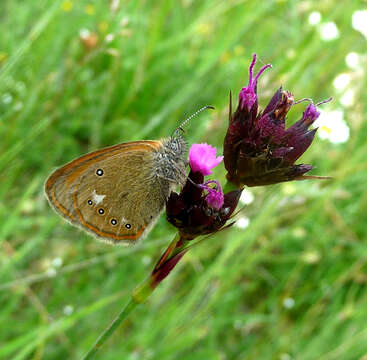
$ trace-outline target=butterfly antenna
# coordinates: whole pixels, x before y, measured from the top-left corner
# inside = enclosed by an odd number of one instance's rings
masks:
[[[305,98],[301,99],[293,103],[293,105],[295,105],[301,103],[305,101],[307,101],[311,103],[313,103],[312,99],[308,98]],[[316,105],[315,103],[315,106],[319,106],[323,104],[327,103],[333,100],[333,98],[331,97],[327,99],[317,103]]]
[[[316,104],[316,106],[320,106],[321,105],[332,101],[333,99],[333,97],[331,97],[327,99],[320,102]]]
[[[213,106],[207,105],[201,108],[191,115],[181,123],[179,127],[174,131],[173,135],[178,133],[179,131],[184,132],[184,131],[183,127],[193,118],[201,112],[207,109],[216,109]]]
[[[297,101],[296,101],[292,104],[294,105],[307,101],[311,103],[313,102],[311,98],[305,98],[301,99]]]

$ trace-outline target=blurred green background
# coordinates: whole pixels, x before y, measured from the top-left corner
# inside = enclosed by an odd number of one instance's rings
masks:
[[[296,99],[311,97],[317,102],[333,95],[335,101],[322,107],[320,134],[300,161],[316,165],[311,174],[332,176],[333,180],[296,182],[250,189],[236,227],[212,237],[190,251],[144,306],[140,306],[118,330],[99,354],[99,359],[303,359],[367,359],[367,276],[366,211],[367,139],[365,88],[367,18],[365,1],[320,1],[161,0],[111,1],[1,0],[0,5],[0,244],[0,359],[78,359],[83,355],[128,299],[131,290],[146,277],[175,232],[162,217],[147,239],[133,247],[114,247],[96,241],[65,222],[51,210],[43,195],[43,183],[50,172],[71,159],[101,147],[135,139],[156,139],[170,134],[184,118],[208,103],[217,109],[200,114],[186,129],[189,142],[211,142],[221,152],[227,124],[229,91],[233,90],[235,102],[239,90],[246,84],[252,53],[256,52],[260,60],[256,68],[271,62],[274,68],[266,72],[259,82],[260,104],[262,108],[280,84],[294,93]],[[289,124],[298,119],[307,104],[295,105],[288,117]],[[224,167],[218,167],[214,177],[224,182]]]

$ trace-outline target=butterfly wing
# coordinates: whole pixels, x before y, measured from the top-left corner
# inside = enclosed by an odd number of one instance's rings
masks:
[[[53,173],[46,182],[45,188],[48,199],[57,212],[73,224],[91,233],[99,238],[117,243],[132,243],[146,234],[158,217],[163,207],[170,190],[169,184],[163,184],[163,180],[157,179],[154,166],[154,156],[163,144],[159,141],[136,141],[122,144],[100,150],[83,156],[65,165]]]

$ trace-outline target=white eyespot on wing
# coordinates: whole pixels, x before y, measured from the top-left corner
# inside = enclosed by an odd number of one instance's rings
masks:
[[[100,204],[102,202],[106,195],[100,195],[96,193],[96,189],[95,191],[94,189],[92,194],[93,200],[95,204],[96,205]]]

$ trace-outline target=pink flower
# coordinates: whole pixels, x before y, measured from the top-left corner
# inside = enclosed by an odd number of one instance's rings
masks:
[[[217,210],[218,210],[223,206],[224,200],[224,195],[221,187],[218,181],[214,180],[210,180],[199,186],[208,192],[208,193],[205,198],[208,205],[213,208]],[[215,184],[216,188],[211,188],[213,187],[207,186],[212,183]]]
[[[230,100],[230,108],[229,125],[225,139],[223,151],[224,155],[224,164],[227,171],[227,180],[239,188],[245,186],[256,186],[273,184],[286,181],[307,179],[312,177],[304,175],[312,169],[312,165],[294,164],[310,146],[318,129],[308,130],[320,114],[316,107],[331,100],[331,98],[314,105],[311,99],[303,99],[295,103],[292,93],[281,88],[277,90],[263,111],[258,108],[257,82],[262,73],[272,65],[268,65],[262,67],[255,77],[253,71],[256,60],[255,53],[249,68],[249,84],[240,90],[238,107],[233,114]],[[304,100],[311,102],[306,108],[300,120],[286,129],[286,117],[292,106]]]
[[[190,166],[193,172],[199,172],[204,176],[212,174],[211,170],[216,166],[223,160],[223,156],[216,157],[216,148],[205,143],[203,144],[193,144],[189,151],[189,160]]]
[[[166,216],[168,221],[179,230],[181,237],[187,240],[191,240],[201,235],[206,235],[214,233],[221,229],[231,217],[238,203],[242,190],[236,190],[223,194],[222,190],[218,182],[214,180],[210,180],[204,183],[204,176],[200,171],[195,172],[191,169],[187,182],[179,194],[175,192],[171,192],[166,204]],[[209,186],[209,184],[215,184],[215,186]]]
[[[253,59],[249,68],[249,82],[247,87],[243,87],[239,95],[239,103],[242,110],[246,105],[248,113],[250,112],[254,104],[257,106],[257,96],[256,92],[257,82],[259,78],[262,74],[267,68],[271,68],[272,66],[271,64],[267,64],[262,67],[259,71],[255,77],[253,77],[253,69],[255,65],[256,61],[256,54],[253,54]]]
[[[193,144],[189,151],[189,161],[191,169],[186,183],[179,194],[175,192],[171,192],[166,204],[166,216],[168,221],[178,229],[181,237],[186,240],[191,240],[200,235],[205,235],[214,233],[223,227],[230,218],[238,203],[242,190],[238,189],[224,194],[218,181],[214,180],[204,181],[204,176],[211,174],[211,170],[223,160],[223,156],[216,157],[216,148],[206,144]]]

